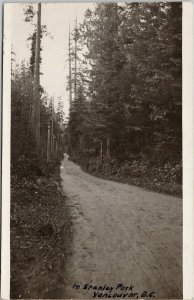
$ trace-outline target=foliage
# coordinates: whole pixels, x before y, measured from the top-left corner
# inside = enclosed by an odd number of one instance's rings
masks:
[[[100,172],[109,167],[105,161],[110,157],[115,160],[118,170],[122,170],[124,162],[128,162],[132,172],[130,176],[135,178],[137,174],[147,177],[149,172],[145,171],[144,157],[150,162],[153,173],[156,171],[157,182],[169,181],[169,177],[165,175],[167,164],[172,181],[181,183],[181,175],[182,131],[182,100],[182,55],[181,51],[182,35],[182,8],[181,3],[98,3],[93,11],[87,10],[83,22],[78,29],[77,38],[77,54],[79,58],[79,65],[78,74],[82,73],[82,77],[77,76],[79,90],[72,104],[68,123],[66,144],[71,158],[83,166],[99,160],[98,168],[102,168]],[[179,175],[173,176],[174,165],[179,165],[177,171]],[[84,49],[81,54],[79,49]]]
[[[11,299],[34,299],[43,298],[41,299],[63,298],[64,294],[64,275],[65,265],[68,255],[71,251],[70,246],[72,241],[71,222],[70,212],[66,202],[66,198],[56,183],[59,181],[59,166],[50,179],[42,177],[22,178],[19,181],[17,176],[12,176],[11,220],[10,224],[11,228],[11,242],[10,246],[11,252]]]
[[[31,71],[28,66],[25,66],[23,62],[21,68],[19,67],[13,72],[12,81],[11,99],[12,103],[11,108],[12,109],[11,114],[11,161],[12,175],[16,175],[20,177],[46,176],[50,175],[55,165],[59,163],[63,153],[62,142],[61,147],[56,154],[50,161],[47,161],[47,156],[48,123],[51,121],[51,113],[50,109],[47,105],[48,100],[46,94],[42,97],[40,110],[41,120],[40,128],[41,136],[41,153],[37,151],[34,137],[32,133],[31,124],[31,117],[33,90],[33,81]],[[58,114],[61,113],[61,106],[53,117],[53,135],[59,137],[62,133],[60,125],[61,120]]]
[[[39,93],[36,99],[40,105],[39,120],[40,118],[40,148],[35,139],[35,135],[33,129],[34,124],[32,111],[35,103],[34,99],[35,95],[34,90],[34,72],[36,32],[32,37],[32,45],[31,52],[30,67],[23,62],[23,63],[14,70],[12,65],[11,98],[11,220],[10,224],[11,228],[11,297],[16,299],[23,298],[36,298],[40,297],[45,298],[62,297],[64,294],[64,289],[62,281],[62,277],[64,273],[64,267],[68,251],[67,246],[70,241],[70,215],[66,203],[66,199],[60,188],[59,177],[59,166],[63,153],[62,131],[63,119],[63,108],[61,98],[58,102],[58,107],[56,112],[48,96],[40,85],[38,85]],[[33,8],[30,4],[26,12],[27,21],[32,21],[34,15]],[[63,252],[63,257],[60,256],[61,252]],[[40,66],[41,58],[38,63]]]

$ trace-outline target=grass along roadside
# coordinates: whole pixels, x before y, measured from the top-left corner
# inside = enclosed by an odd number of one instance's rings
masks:
[[[51,178],[39,177],[31,179],[25,179],[19,180],[13,176],[11,183],[11,260],[11,298],[17,299],[22,298],[45,298],[49,299],[54,298],[63,298],[65,281],[64,275],[67,256],[71,253],[71,245],[72,233],[70,213],[67,203],[67,197],[63,194],[60,185],[59,167]]]

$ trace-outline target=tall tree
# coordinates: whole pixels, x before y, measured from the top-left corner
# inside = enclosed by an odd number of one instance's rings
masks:
[[[77,94],[79,94],[79,101],[75,101],[72,112],[69,116],[68,128],[69,136],[69,148],[78,161],[84,152],[85,159],[91,161],[100,158],[100,163],[115,160],[120,164],[126,161],[130,162],[135,159],[139,161],[147,157],[149,161],[159,162],[164,165],[169,161],[181,161],[181,155],[181,42],[181,3],[165,3],[102,3],[96,4],[94,11],[86,10],[84,22],[78,27],[77,42],[77,57],[79,57],[79,63],[77,67]],[[81,110],[80,99],[85,109]],[[79,49],[83,50],[81,55]],[[169,151],[165,151],[168,147]]]
[[[78,36],[77,21],[77,14],[76,16],[75,24],[74,35],[75,46],[74,51],[74,98],[76,101],[77,93],[77,42]]]
[[[38,3],[37,20],[36,40],[35,57],[35,62],[34,79],[33,96],[34,102],[33,100],[32,116],[34,132],[36,139],[37,146],[40,147],[40,50],[41,30],[41,3]]]
[[[70,29],[70,25],[69,27],[69,49],[68,47],[69,53],[68,52],[69,56],[68,58],[69,62],[69,83],[68,81],[69,89],[69,94],[70,108],[71,110],[72,100],[72,65],[71,61],[72,63],[71,50],[71,40]]]

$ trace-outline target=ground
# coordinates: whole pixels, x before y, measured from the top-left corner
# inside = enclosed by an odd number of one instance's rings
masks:
[[[156,298],[182,298],[182,199],[149,191],[126,184],[105,180],[92,176],[82,171],[80,167],[71,162],[66,155],[60,169],[63,189],[68,198],[67,204],[71,211],[73,238],[64,276],[65,290],[64,298],[93,298],[93,289],[87,290],[82,288],[84,284],[116,286],[119,282],[127,286],[134,285],[133,291],[141,295],[143,291],[154,292]],[[74,283],[80,285],[80,289],[73,288]]]
[[[60,172],[61,180],[58,172],[51,178],[38,177],[31,179],[20,179],[12,177],[11,208],[11,298],[43,299],[70,298],[91,298],[106,295],[96,290],[101,286],[109,289],[107,295],[113,297],[116,286],[122,283],[122,287],[115,291],[122,297],[123,286],[131,288],[135,297],[144,298],[141,292],[146,291],[157,298],[182,298],[182,199],[158,193],[152,192],[126,184],[97,178],[83,171],[79,166],[68,160],[66,154],[61,165]],[[72,287],[75,283],[79,288]],[[87,289],[82,288],[88,283]]]
[[[70,212],[66,204],[67,198],[60,190],[58,171],[50,178],[41,177],[25,178],[16,178],[12,175],[11,186],[11,246],[11,290],[10,297],[13,299],[41,299],[64,298],[64,288],[65,266],[69,253],[72,236],[71,219]]]

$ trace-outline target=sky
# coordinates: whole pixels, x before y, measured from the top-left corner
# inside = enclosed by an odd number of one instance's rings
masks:
[[[69,102],[69,97],[66,89],[68,70],[68,50],[69,28],[73,29],[75,22],[76,14],[77,18],[78,24],[84,20],[84,13],[86,9],[95,7],[93,3],[42,3],[42,10],[41,21],[42,25],[47,25],[47,29],[53,38],[49,36],[44,36],[41,43],[42,50],[41,55],[42,56],[41,73],[43,73],[40,78],[41,84],[49,95],[55,97],[55,104],[58,96],[61,96],[63,101],[65,115],[68,116]],[[15,54],[15,63],[21,63],[22,60],[29,62],[31,42],[26,40],[33,33],[34,29],[33,25],[24,21],[24,12],[25,4],[17,3],[12,3],[12,49]],[[38,6],[34,3],[34,9]]]

